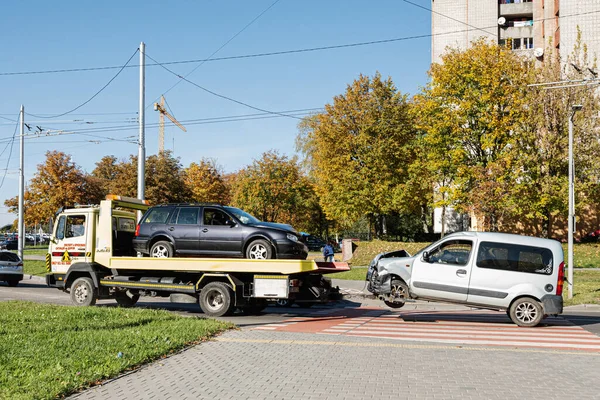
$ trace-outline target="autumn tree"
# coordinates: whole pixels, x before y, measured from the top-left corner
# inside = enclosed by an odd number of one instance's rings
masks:
[[[237,174],[232,190],[232,204],[245,210],[254,215],[260,220],[273,222],[288,223],[297,229],[312,232],[319,231],[322,221],[319,217],[319,208],[315,193],[310,182],[307,177],[302,175],[300,166],[297,159],[279,155],[277,151],[270,151],[263,154],[260,159],[256,160],[249,166],[243,169]]]
[[[230,203],[230,189],[223,176],[224,174],[221,168],[214,159],[204,158],[198,163],[191,163],[189,167],[184,171],[184,181],[190,194],[190,200],[197,202],[208,202],[226,204]]]
[[[385,233],[385,214],[407,206],[406,198],[393,199],[401,192],[400,187],[408,178],[407,170],[415,155],[411,145],[414,133],[408,110],[407,96],[398,91],[390,78],[383,80],[378,72],[374,77],[361,76],[348,86],[345,93],[334,97],[333,104],[327,104],[323,113],[307,117],[299,124],[300,132],[297,139],[297,147],[304,155],[307,166],[322,207],[329,219],[336,220],[343,226],[349,226],[364,216],[375,222],[379,222],[378,233]]]
[[[534,87],[529,90],[529,103],[531,107],[531,116],[522,127],[519,137],[519,147],[527,150],[522,153],[522,167],[526,174],[526,179],[522,179],[518,185],[520,198],[528,200],[522,202],[521,215],[534,226],[539,226],[538,235],[553,237],[552,220],[567,213],[568,195],[568,122],[572,112],[572,106],[578,104],[583,105],[583,109],[575,115],[574,144],[574,155],[577,184],[578,205],[596,205],[600,190],[600,166],[597,161],[600,152],[599,121],[597,117],[600,107],[597,94],[597,87],[585,85],[552,89],[545,87]],[[579,82],[583,79],[592,77],[592,72],[596,67],[595,61],[589,58],[586,47],[582,41],[581,32],[578,32],[578,37],[572,53],[564,61],[551,45],[547,48],[543,63],[536,70],[536,81],[540,83],[566,81],[571,80]]]
[[[483,219],[485,228],[493,231],[498,229],[499,220],[516,212],[515,204],[519,201],[514,189],[521,176],[518,160],[521,150],[516,139],[517,133],[530,114],[527,96],[527,84],[532,81],[532,64],[509,49],[482,40],[473,43],[467,50],[450,49],[443,55],[441,64],[433,64],[429,73],[431,81],[414,99],[416,119],[421,132],[424,145],[428,149],[427,156],[428,169],[434,176],[438,193],[437,205],[452,206],[463,212],[471,212]]]
[[[24,192],[24,220],[27,225],[48,221],[60,207],[74,206],[76,204],[85,204],[96,203],[101,195],[101,189],[94,180],[87,175],[71,160],[71,156],[59,151],[47,151],[45,163],[37,165],[37,171]],[[13,212],[18,212],[18,196],[5,201],[5,205]]]

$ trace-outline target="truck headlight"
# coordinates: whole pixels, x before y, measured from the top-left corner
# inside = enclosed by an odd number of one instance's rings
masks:
[[[294,242],[298,242],[298,237],[292,234],[287,234],[287,239]]]

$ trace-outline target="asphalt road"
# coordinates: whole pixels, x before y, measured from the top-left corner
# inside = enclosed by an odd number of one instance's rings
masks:
[[[0,301],[17,300],[32,301],[51,304],[71,305],[69,294],[56,289],[47,287],[41,280],[27,279],[14,288],[8,287],[4,282],[0,283]],[[249,316],[238,313],[232,316],[219,318],[218,319],[230,321],[243,328],[278,323],[284,321],[292,316],[306,314],[307,310],[294,307],[285,308],[275,307],[269,307],[261,315]],[[567,320],[593,334],[600,336],[600,307],[594,307],[586,308],[582,306],[567,307],[562,317]],[[202,312],[197,304],[172,303],[166,298],[141,297],[136,306],[137,307],[158,308],[168,310],[184,316],[201,316]],[[316,307],[311,310],[336,309],[366,307],[371,307],[387,309],[380,301],[359,296],[351,296],[342,301],[325,306]],[[469,309],[465,307],[440,303],[409,303],[401,310],[406,311],[416,310],[433,311],[441,311],[450,313]],[[116,302],[112,300],[99,300],[97,306],[116,307]]]

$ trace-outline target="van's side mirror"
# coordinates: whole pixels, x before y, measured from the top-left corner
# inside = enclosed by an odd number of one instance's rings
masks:
[[[424,251],[422,256],[423,260],[424,261],[428,263],[430,262],[430,255],[428,251]]]
[[[225,221],[225,225],[228,226],[232,227],[237,225],[238,224],[234,221],[230,219],[228,219]]]

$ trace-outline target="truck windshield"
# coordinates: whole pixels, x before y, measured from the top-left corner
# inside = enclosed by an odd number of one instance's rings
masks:
[[[224,207],[227,211],[231,212],[235,217],[245,224],[253,224],[261,222],[258,219],[244,211],[240,209],[233,207]]]

